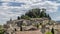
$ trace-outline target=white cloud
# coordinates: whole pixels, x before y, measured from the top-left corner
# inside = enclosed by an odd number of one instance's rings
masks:
[[[12,17],[14,20],[18,15],[22,16],[20,15],[23,14],[28,10],[31,8],[37,8],[35,7],[42,8],[46,8],[48,12],[56,12],[58,8],[58,7],[60,4],[60,3],[53,2],[46,0],[16,0],[14,1],[16,2],[25,3],[25,5],[22,5],[18,7],[19,6],[12,7],[14,6],[7,6],[9,2],[11,2],[15,0],[2,0],[2,1],[6,3],[1,4],[4,6],[0,6],[0,17],[1,15],[0,19],[5,20],[4,21],[4,23],[6,19],[7,20]],[[1,20],[0,21],[1,23]]]
[[[32,5],[32,7],[40,7],[41,8],[42,7],[47,9],[47,11],[54,12],[56,12],[57,8],[58,10],[58,5],[55,3],[48,1],[44,2],[35,4]]]

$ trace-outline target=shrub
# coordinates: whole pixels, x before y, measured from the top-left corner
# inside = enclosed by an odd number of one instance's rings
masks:
[[[49,32],[49,31],[44,34],[52,34],[52,32]]]

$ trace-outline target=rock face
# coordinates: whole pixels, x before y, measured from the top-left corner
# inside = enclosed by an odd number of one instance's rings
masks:
[[[16,31],[20,31],[21,26],[22,24],[22,30],[25,31],[25,30],[28,31],[33,29],[36,30],[38,29],[33,25],[35,24],[39,23],[38,24],[42,23],[42,25],[44,25],[49,22],[49,19],[47,18],[31,18],[30,20],[25,19],[15,20],[10,21],[12,20],[6,22],[8,23],[4,25],[4,27],[5,33],[3,34],[12,34],[16,32]]]

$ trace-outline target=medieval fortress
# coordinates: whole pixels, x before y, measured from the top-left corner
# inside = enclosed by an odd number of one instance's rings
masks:
[[[30,31],[30,34],[42,34],[43,34],[48,31],[51,31],[52,28],[56,29],[55,30],[55,34],[59,34],[60,32],[60,24],[57,24],[55,21],[51,20],[47,19],[49,18],[30,18],[32,19],[27,20],[29,19],[24,19],[16,20],[18,19],[14,20],[11,20],[7,21],[7,22],[4,26],[5,33],[3,34],[23,34],[21,33],[26,34],[29,34]],[[16,33],[17,32],[19,33]],[[25,32],[26,33],[24,33],[24,32]],[[36,32],[37,32],[38,33],[36,33]]]

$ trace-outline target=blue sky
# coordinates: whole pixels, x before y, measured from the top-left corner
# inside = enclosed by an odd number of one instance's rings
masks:
[[[47,13],[50,14],[50,15],[52,19],[52,20],[59,21],[60,21],[60,0],[0,0],[0,24],[2,24],[6,23],[6,21],[10,19],[10,18],[15,19],[18,17],[16,16],[21,16],[21,15],[26,13],[29,9],[36,8],[41,8],[39,9],[44,8],[45,8]]]

